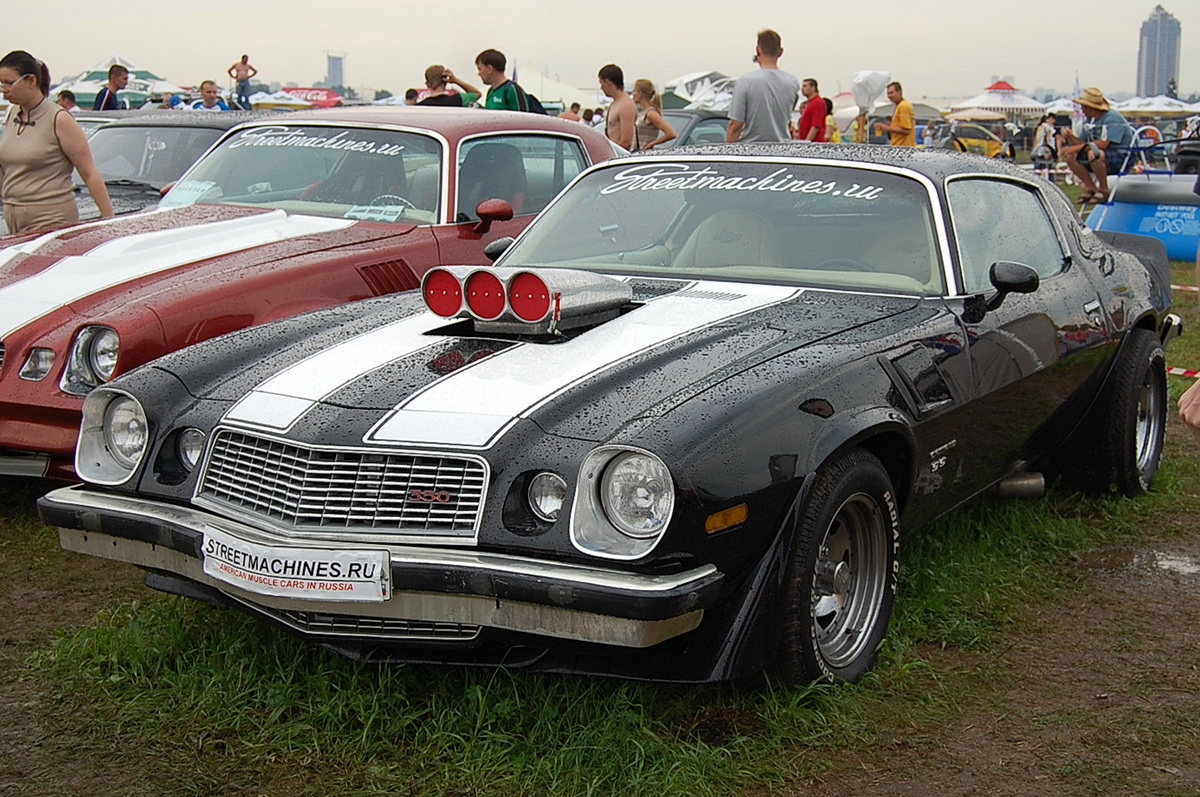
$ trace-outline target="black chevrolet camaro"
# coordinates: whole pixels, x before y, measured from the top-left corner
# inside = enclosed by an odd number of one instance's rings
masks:
[[[871,667],[890,620],[907,533],[990,488],[1033,494],[1045,469],[1059,467],[1087,486],[1135,495],[1149,488],[1161,455],[1166,405],[1164,344],[1180,327],[1171,313],[1167,257],[1156,240],[1091,232],[1056,187],[1006,163],[954,152],[793,144],[685,149],[613,161],[585,171],[491,266],[437,268],[425,274],[421,292],[369,299],[230,334],[159,359],[88,395],[75,467],[84,484],[51,492],[39,504],[66,549],[143,566],[150,587],[238,608],[349,655],[409,661],[476,663],[687,682],[733,679],[768,669],[793,680],[854,681]]]

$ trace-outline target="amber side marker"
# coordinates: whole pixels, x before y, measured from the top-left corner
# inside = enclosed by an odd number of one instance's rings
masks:
[[[705,529],[707,533],[712,534],[735,526],[745,522],[748,515],[748,505],[742,504],[727,509],[709,516],[706,520]]]

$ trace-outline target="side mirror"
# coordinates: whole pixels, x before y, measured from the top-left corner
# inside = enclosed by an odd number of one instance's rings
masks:
[[[484,247],[484,254],[491,262],[495,262],[511,245],[515,239],[511,237],[501,237],[491,242]]]
[[[990,311],[999,307],[1007,295],[1011,293],[1032,293],[1038,289],[1040,282],[1039,274],[1030,266],[1019,263],[1007,261],[999,261],[992,264],[989,271],[989,279],[998,292],[986,303],[986,309]]]
[[[511,204],[505,200],[492,198],[481,201],[476,207],[476,214],[479,218],[479,222],[474,227],[475,232],[481,234],[488,232],[493,222],[507,221],[512,219],[514,215],[514,210]]]

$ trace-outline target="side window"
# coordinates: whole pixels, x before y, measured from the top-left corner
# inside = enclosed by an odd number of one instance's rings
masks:
[[[457,211],[456,220],[460,222],[476,220],[475,207],[484,199],[497,198],[511,202],[515,215],[532,215],[542,210],[588,164],[580,144],[574,140],[551,136],[526,134],[522,135],[505,135],[474,139],[461,145],[459,154]]]
[[[949,182],[947,191],[966,294],[981,293],[992,290],[988,272],[992,264],[1002,260],[1022,263],[1035,269],[1043,279],[1059,273],[1063,268],[1064,254],[1052,223],[1037,192],[1014,183],[990,179],[963,179]]]

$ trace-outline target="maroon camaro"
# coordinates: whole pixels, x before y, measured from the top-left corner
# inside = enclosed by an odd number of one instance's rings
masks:
[[[179,180],[154,211],[85,224],[37,236],[13,236],[0,252],[0,474],[70,478],[83,398],[94,388],[158,356],[224,333],[318,308],[416,288],[427,269],[443,264],[485,264],[484,246],[499,238],[515,236],[585,167],[619,153],[602,134],[584,125],[535,114],[470,110],[365,107],[289,114],[235,127]]]

